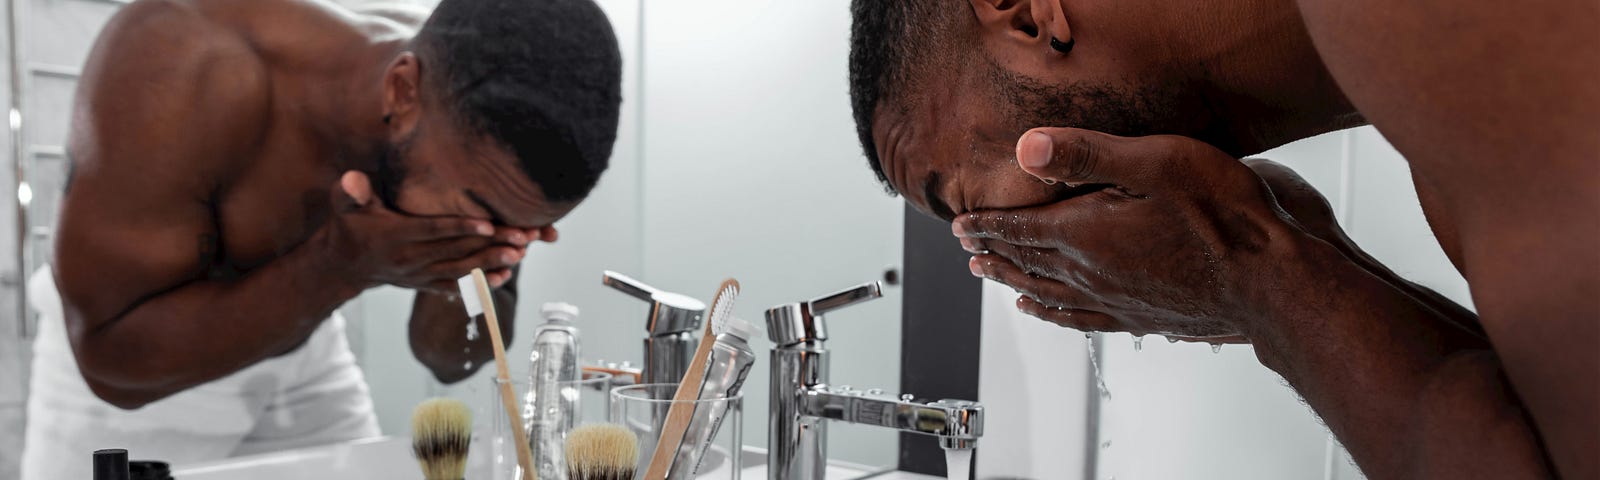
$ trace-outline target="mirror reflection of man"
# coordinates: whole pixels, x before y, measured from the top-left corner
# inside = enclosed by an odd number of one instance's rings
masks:
[[[1285,377],[1327,423],[1370,478],[1600,478],[1600,302],[1600,36],[1600,3],[1587,0],[1508,4],[1488,1],[1279,0],[1174,3],[1166,0],[858,0],[853,3],[851,93],[861,141],[878,176],[918,209],[948,221],[972,257],[972,273],[1016,287],[1021,311],[1070,328],[1252,343],[1262,363]],[[1320,194],[1291,170],[1266,160],[1236,160],[1301,138],[1370,122],[1408,159],[1425,214],[1445,251],[1470,284],[1477,314],[1391,272],[1348,239]]]
[[[356,12],[319,0],[140,0],[127,6],[105,26],[84,69],[68,146],[74,165],[59,220],[53,269],[35,276],[34,304],[44,315],[35,355],[23,470],[28,480],[88,478],[88,453],[97,448],[131,448],[135,456],[183,463],[378,435],[372,404],[334,310],[369,287],[391,285],[417,289],[409,328],[412,352],[438,379],[449,383],[468,377],[492,358],[486,335],[468,339],[464,311],[453,295],[455,279],[478,267],[487,270],[509,335],[517,266],[532,242],[556,240],[554,224],[586,197],[608,165],[620,109],[620,53],[608,19],[591,0],[444,0],[432,14],[395,10]]]

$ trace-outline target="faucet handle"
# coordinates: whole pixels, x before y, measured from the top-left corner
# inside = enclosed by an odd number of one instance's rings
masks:
[[[698,329],[701,324],[701,318],[706,308],[705,304],[699,300],[685,295],[664,291],[617,272],[604,270],[602,283],[635,298],[648,302],[651,306],[646,326],[647,332],[653,336],[690,332]]]
[[[767,330],[770,339],[779,346],[787,346],[809,341],[821,341],[827,339],[826,328],[820,321],[823,314],[883,296],[879,282],[870,282],[865,284],[808,301],[779,305],[766,311]]]
[[[820,316],[833,311],[870,300],[882,297],[881,283],[874,281],[809,301],[810,311],[813,316]]]
[[[603,272],[603,278],[602,283],[635,298],[649,302],[654,302],[653,297],[659,290],[632,278],[617,272],[608,270]]]

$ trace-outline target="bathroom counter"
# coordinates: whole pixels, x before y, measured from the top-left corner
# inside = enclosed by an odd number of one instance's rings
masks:
[[[361,441],[236,458],[200,464],[176,466],[173,477],[185,480],[279,480],[286,479],[311,480],[421,480],[422,476],[412,454],[409,437],[381,437]],[[830,464],[826,473],[827,479],[848,480],[866,478],[877,480],[935,480],[939,477],[902,472],[872,472],[863,467],[845,464]],[[741,478],[748,480],[765,480],[764,450],[750,449],[745,452],[746,464],[741,470]],[[479,454],[475,446],[469,457],[468,473],[486,471],[485,455]]]

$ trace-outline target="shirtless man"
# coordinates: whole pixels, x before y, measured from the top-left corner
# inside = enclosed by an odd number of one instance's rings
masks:
[[[476,267],[487,270],[509,335],[515,270],[531,241],[555,241],[553,225],[587,196],[607,166],[620,111],[620,53],[608,19],[591,0],[444,0],[430,16],[398,11],[359,14],[320,0],[140,0],[126,7],[105,26],[84,69],[69,143],[74,167],[59,219],[53,287],[34,302],[46,316],[37,349],[24,466],[25,479],[87,478],[88,455],[94,448],[130,447],[136,456],[182,463],[378,434],[366,386],[344,341],[335,309],[368,288],[386,284],[417,289],[409,329],[413,354],[443,382],[461,381],[492,357],[486,338],[467,339],[453,281]]]
[[[952,222],[953,233],[973,255],[972,272],[1017,288],[1022,311],[1071,328],[1251,342],[1262,362],[1286,378],[1321,416],[1371,479],[1600,477],[1600,218],[1600,2],[1563,0],[1508,3],[1473,0],[1270,0],[1175,2],[1167,0],[855,0],[850,89],[861,140],[877,174],[918,209]],[[1236,160],[1314,134],[1371,123],[1408,159],[1427,218],[1447,254],[1470,283],[1476,314],[1398,276],[1365,254],[1343,234],[1323,197],[1290,170],[1264,160]]]

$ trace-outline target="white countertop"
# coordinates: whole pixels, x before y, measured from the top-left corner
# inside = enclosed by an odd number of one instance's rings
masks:
[[[382,437],[348,443],[236,458],[202,464],[178,466],[172,476],[184,480],[279,480],[289,478],[300,480],[421,480],[422,476],[411,452],[409,437]],[[940,477],[901,472],[873,473],[862,467],[845,464],[829,464],[825,478],[844,480],[866,478],[881,480],[936,480]],[[741,478],[748,480],[765,480],[766,472],[764,462],[749,462],[741,471]],[[469,455],[468,472],[488,472],[487,455],[477,454],[477,445]],[[750,450],[745,458],[762,458],[761,450]]]

